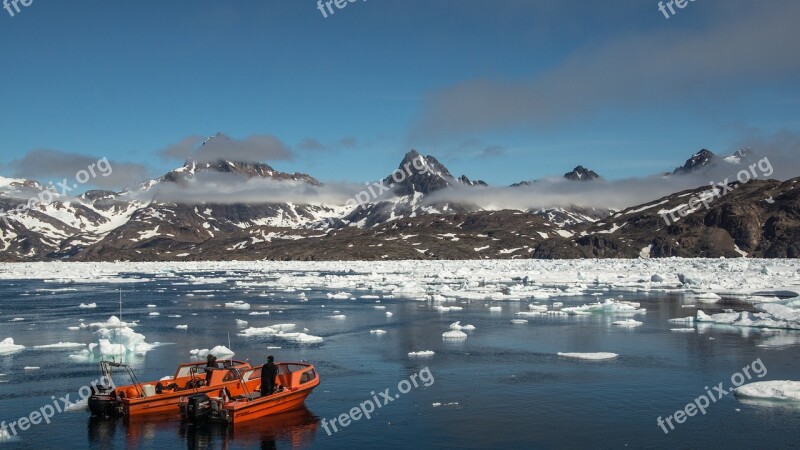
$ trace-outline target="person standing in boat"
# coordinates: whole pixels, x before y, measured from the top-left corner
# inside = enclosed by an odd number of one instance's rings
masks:
[[[212,368],[217,368],[217,359],[214,355],[209,353],[207,356],[207,364],[205,369],[206,373],[206,385],[210,384],[212,372]]]
[[[261,384],[261,396],[273,395],[275,388],[275,380],[278,371],[277,367],[274,363],[274,357],[270,355],[267,359],[268,362],[262,367]]]

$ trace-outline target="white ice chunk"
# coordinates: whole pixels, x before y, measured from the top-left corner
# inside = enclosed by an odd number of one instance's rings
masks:
[[[38,350],[59,349],[70,349],[81,348],[86,347],[86,344],[79,343],[63,342],[58,342],[60,343],[42,345],[34,346],[33,348]]]
[[[637,321],[633,319],[625,319],[627,320],[616,321],[612,323],[612,325],[631,328],[633,327],[637,327],[643,325],[643,322]]]
[[[451,330],[442,334],[443,339],[458,339],[456,340],[466,339],[468,335],[462,331],[458,330]]]
[[[800,381],[776,380],[774,381],[766,381],[750,383],[739,387],[734,390],[737,397],[742,398],[762,400],[800,402]]]
[[[234,356],[235,354],[233,351],[222,345],[218,345],[211,349],[194,349],[189,351],[190,355],[195,356],[199,358],[204,358],[211,354],[219,358],[226,358]]]
[[[0,341],[0,355],[4,355],[14,353],[22,350],[25,348],[23,345],[19,345],[15,344],[13,338],[10,337]]]
[[[239,301],[232,302],[228,302],[224,303],[224,307],[227,308],[233,309],[248,310],[251,308],[251,305],[243,301],[239,300]]]
[[[106,322],[97,322],[87,325],[92,328],[104,328],[127,327],[133,327],[138,324],[135,322],[124,322],[120,321],[120,319],[115,316],[111,316]]]
[[[583,353],[577,353],[573,352],[571,353],[559,352],[558,356],[569,358],[579,359],[586,360],[600,360],[611,359],[616,358],[619,354],[607,352]]]

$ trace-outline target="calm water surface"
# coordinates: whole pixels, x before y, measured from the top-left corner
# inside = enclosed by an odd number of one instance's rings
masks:
[[[666,322],[671,318],[695,315],[683,297],[624,293],[624,299],[641,302],[648,314],[635,316],[645,325],[630,330],[610,324],[625,317],[605,315],[530,318],[527,325],[511,325],[510,320],[534,300],[498,303],[503,312],[490,312],[485,301],[458,302],[464,311],[439,313],[431,303],[399,298],[379,300],[386,310],[375,309],[376,299],[334,300],[321,291],[306,291],[307,302],[299,302],[297,292],[243,287],[232,282],[199,285],[161,278],[143,283],[97,284],[60,284],[21,280],[0,282],[0,339],[11,337],[28,348],[0,359],[0,419],[10,422],[52,402],[51,396],[76,398],[78,389],[100,376],[97,361],[78,361],[68,357],[74,350],[34,350],[32,346],[62,342],[96,342],[91,330],[69,331],[68,326],[105,320],[118,312],[117,288],[124,289],[124,320],[139,320],[136,330],[160,345],[145,356],[127,358],[142,379],[156,379],[173,373],[177,362],[189,360],[189,350],[228,344],[228,333],[237,358],[261,363],[269,352],[281,361],[306,360],[316,365],[323,381],[300,410],[234,427],[192,427],[173,417],[110,420],[91,418],[86,410],[57,414],[50,425],[38,424],[10,440],[0,441],[2,448],[166,448],[209,449],[268,448],[620,448],[797,448],[800,444],[800,409],[791,405],[763,405],[740,402],[730,395],[709,406],[707,416],[694,416],[665,436],[655,418],[671,414],[722,381],[729,387],[731,375],[760,357],[768,371],[763,380],[800,379],[800,334],[793,332],[765,332],[704,325],[687,334],[669,331],[685,325]],[[320,420],[339,416],[387,387],[396,394],[398,382],[428,367],[435,380],[431,386],[416,388],[375,412],[371,421],[361,420],[328,436]],[[252,328],[291,322],[326,340],[322,344],[299,345],[267,337],[238,337],[235,319],[247,320]],[[477,326],[463,342],[444,342],[441,335],[456,320]],[[615,360],[592,362],[559,358],[556,352],[601,352],[619,353]],[[236,299],[251,303],[251,311],[228,310],[219,305]],[[598,300],[596,296],[558,298],[568,307]],[[408,358],[408,351],[435,350],[432,358]],[[156,304],[160,316],[148,316],[148,304]],[[97,309],[79,309],[78,304],[96,302]],[[347,316],[345,320],[330,319],[335,310]],[[371,335],[369,329],[386,329],[385,335]],[[267,310],[271,315],[250,316],[250,312]],[[189,324],[189,330],[175,330],[177,324]]]

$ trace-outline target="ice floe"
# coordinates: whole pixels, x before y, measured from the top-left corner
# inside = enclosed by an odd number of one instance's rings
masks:
[[[459,340],[466,339],[468,335],[462,331],[458,330],[449,330],[451,331],[444,332],[442,335],[443,339],[452,340]]]
[[[745,327],[800,330],[800,310],[783,305],[771,303],[757,304],[755,308],[761,311],[753,313],[745,311],[737,312],[730,310],[726,310],[726,312],[709,315],[700,310],[697,311],[696,321],[711,323]]]
[[[384,334],[388,333],[384,330],[378,329],[374,329],[369,331],[371,334],[382,335],[380,334]]]
[[[603,360],[616,358],[619,355],[615,353],[605,352],[584,353],[568,352],[560,352],[556,355],[563,357],[576,359],[589,360]]]
[[[477,328],[473,325],[469,324],[465,325],[461,325],[460,322],[461,321],[457,321],[453,323],[448,327],[452,330],[464,330],[471,331],[476,329]]]
[[[529,323],[528,320],[522,319],[513,319],[509,322],[512,324],[520,325]]]
[[[423,350],[425,351],[409,352],[408,355],[410,357],[430,357],[435,355],[435,352],[430,350]]]
[[[704,303],[713,303],[717,302],[723,298],[721,296],[712,292],[705,292],[707,293],[694,294],[694,298]]]
[[[226,308],[244,310],[249,310],[251,307],[251,305],[243,301],[239,300],[240,301],[228,302],[224,303],[224,307]]]
[[[633,327],[637,327],[643,325],[643,322],[638,321],[633,319],[625,319],[627,320],[616,321],[612,322],[612,325],[616,326],[632,328]]]
[[[646,313],[646,309],[640,308],[640,304],[635,302],[620,301],[608,299],[604,302],[600,302],[574,307],[570,307],[562,308],[561,311],[570,315],[608,314],[630,315]]]
[[[677,318],[669,319],[668,322],[673,323],[680,323],[693,324],[695,321],[695,317],[689,316],[690,317]]]
[[[324,339],[321,337],[310,335],[303,332],[287,332],[285,331],[295,329],[296,324],[277,324],[272,326],[257,328],[253,327],[245,329],[239,332],[239,336],[246,336],[250,337],[257,336],[267,336],[303,344],[317,343],[321,343]]]
[[[450,306],[438,305],[434,307],[437,311],[442,312],[458,311],[462,311],[464,307],[454,306]]]
[[[746,384],[735,389],[735,397],[757,400],[779,401],[784,402],[800,402],[800,381],[776,380],[774,381],[763,381]]]
[[[64,342],[58,342],[60,343],[33,346],[33,349],[42,350],[46,350],[71,349],[82,348],[87,346],[87,344],[80,343]]]
[[[188,330],[189,327],[188,324],[180,324],[182,325],[177,325],[176,324],[175,329],[182,330]]]
[[[86,309],[92,309],[97,308],[97,304],[95,303],[91,303],[87,304],[81,303],[79,306],[79,308]]]

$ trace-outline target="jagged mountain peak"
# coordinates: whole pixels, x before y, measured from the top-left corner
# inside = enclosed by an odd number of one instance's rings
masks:
[[[447,168],[431,155],[422,155],[417,150],[413,149],[406,153],[397,170],[384,179],[384,183],[392,188],[393,192],[400,196],[413,195],[417,193],[427,194],[451,186],[456,181]]]
[[[701,168],[706,167],[712,164],[716,157],[714,153],[707,149],[703,149],[688,158],[683,166],[677,168],[671,173],[674,175],[678,175],[691,173]]]
[[[571,171],[564,174],[564,178],[575,181],[588,181],[600,178],[600,175],[592,170],[586,168],[581,165],[578,165]]]
[[[467,186],[478,186],[485,187],[489,185],[484,181],[482,180],[470,180],[467,176],[462,174],[457,180],[460,183]]]
[[[270,178],[280,181],[302,181],[317,186],[321,184],[318,180],[308,174],[296,172],[290,173],[281,172],[276,170],[266,163],[250,161],[234,161],[222,159],[218,159],[214,161],[204,162],[199,162],[192,160],[187,160],[184,165],[162,176],[158,181],[167,182],[184,182],[199,173],[207,172],[214,173],[225,173],[242,175],[248,178]]]

